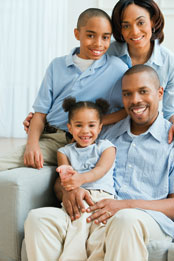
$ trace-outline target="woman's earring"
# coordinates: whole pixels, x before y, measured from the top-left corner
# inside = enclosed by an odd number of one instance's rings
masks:
[[[152,31],[153,35],[155,32],[155,28],[153,26]]]

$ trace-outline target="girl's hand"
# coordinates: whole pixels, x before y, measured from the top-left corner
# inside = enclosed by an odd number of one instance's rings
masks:
[[[83,174],[78,174],[80,173],[74,172],[76,173],[70,176],[65,177],[62,179],[61,180],[61,184],[64,188],[66,191],[70,191],[80,187],[83,183]]]

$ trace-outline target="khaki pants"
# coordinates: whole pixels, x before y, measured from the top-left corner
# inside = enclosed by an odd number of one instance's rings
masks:
[[[41,150],[43,154],[44,161],[44,165],[57,165],[57,149],[66,145],[67,143],[65,132],[61,130],[58,130],[57,133],[46,134],[42,134],[39,142]],[[22,167],[24,167],[24,158],[23,158],[25,150],[25,145],[19,147],[16,151],[8,153],[9,154],[0,157],[0,171],[10,169]]]
[[[70,253],[67,253],[66,261],[82,261],[86,260],[94,261],[98,261],[102,260],[107,261],[148,261],[148,254],[146,246],[153,239],[171,241],[172,238],[163,233],[159,226],[153,218],[145,212],[137,209],[125,209],[117,212],[113,217],[109,219],[106,225],[96,226],[91,223],[89,230],[89,237],[86,239],[86,233],[80,233],[80,238],[75,238],[67,248]],[[69,217],[63,209],[53,208],[39,208],[41,209],[31,210],[25,223],[25,234],[26,248],[29,261],[60,261],[64,256],[63,252],[64,250],[64,243],[66,246],[66,237],[69,237],[69,233],[68,229],[73,226]],[[84,228],[84,222],[80,222],[80,217],[79,231],[81,227],[86,231],[89,228]],[[86,248],[86,253],[80,251],[82,246]]]

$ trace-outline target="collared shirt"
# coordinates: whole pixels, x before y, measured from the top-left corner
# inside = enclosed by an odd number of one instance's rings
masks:
[[[99,60],[97,60],[83,72],[74,64],[73,59],[73,54],[78,53],[80,48],[75,48],[69,55],[57,58],[52,61],[47,70],[39,91],[38,95],[34,103],[33,107],[36,112],[40,112],[48,115],[46,117],[48,122],[51,126],[55,126],[63,130],[67,130],[67,113],[65,113],[62,107],[62,103],[64,99],[70,96],[75,97],[77,101],[82,100],[87,100],[94,101],[99,98],[103,98],[107,99],[110,105],[110,112],[117,110],[123,107],[122,101],[121,90],[121,78],[123,74],[127,69],[127,66],[117,57],[111,57],[107,54],[103,55]],[[116,88],[117,94],[112,101],[110,99],[112,88]]]
[[[125,119],[119,122],[103,133],[100,138],[108,138],[117,148],[115,172],[114,174],[115,180],[115,188],[118,199],[135,199],[154,200],[158,200],[167,198],[168,194],[174,193],[174,144],[168,144],[168,132],[171,126],[171,123],[163,118],[163,117],[160,113],[156,120],[148,131],[140,135],[133,135],[130,130],[130,118],[129,116]],[[144,210],[152,216],[166,233],[174,238],[174,222],[162,213],[157,211],[148,210]]]
[[[168,49],[158,43],[158,39],[154,41],[154,46],[152,54],[148,61],[145,64],[150,66],[154,68],[158,74],[160,80],[160,84],[164,89],[164,93],[162,105],[162,110],[165,118],[168,119],[173,115],[174,115],[174,53],[173,53]],[[128,65],[129,68],[132,67],[132,64],[128,49],[127,43],[120,43],[115,41],[113,42],[112,42],[108,51],[109,54],[112,55],[116,56],[122,59],[123,62]]]
[[[105,139],[106,140],[99,140],[95,143],[83,148],[76,147],[76,143],[69,144],[64,147],[60,148],[58,151],[66,155],[73,168],[74,169],[79,173],[83,175],[83,173],[92,170],[96,165],[101,155],[106,149],[111,147],[115,147],[109,140]],[[113,165],[103,177],[93,182],[83,184],[82,187],[89,190],[97,189],[98,190],[103,190],[111,194],[115,195],[114,183],[113,176],[113,170],[115,166],[114,162]]]

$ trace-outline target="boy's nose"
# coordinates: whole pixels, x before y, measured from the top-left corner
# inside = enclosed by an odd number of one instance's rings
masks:
[[[95,39],[95,46],[100,47],[102,44],[102,39],[98,37],[98,38]]]

